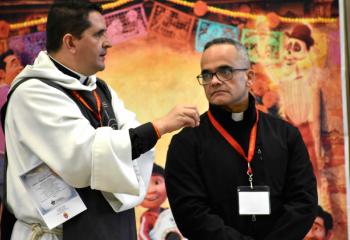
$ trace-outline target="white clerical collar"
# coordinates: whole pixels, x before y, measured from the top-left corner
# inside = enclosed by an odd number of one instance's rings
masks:
[[[232,113],[231,115],[232,119],[236,122],[242,121],[243,120],[244,112],[241,112],[237,113]]]
[[[67,69],[77,75],[80,78],[78,79],[83,85],[84,83],[88,77],[73,70],[63,64],[56,59],[51,56],[49,57],[55,61],[55,62],[59,64],[63,67]]]

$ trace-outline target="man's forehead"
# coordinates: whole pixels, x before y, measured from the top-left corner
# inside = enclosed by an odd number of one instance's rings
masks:
[[[87,29],[93,29],[95,31],[105,30],[106,29],[106,25],[105,20],[103,16],[103,15],[96,11],[92,11],[89,13],[88,20],[90,23],[90,27]]]
[[[213,70],[219,67],[224,66],[238,67],[240,64],[240,60],[241,60],[237,54],[234,46],[232,45],[225,44],[216,45],[219,47],[212,46],[205,51],[202,56],[200,63],[202,69],[206,69]],[[221,46],[221,45],[225,45],[226,46]]]
[[[211,46],[203,52],[201,60],[203,61],[207,60],[222,59],[226,58],[228,59],[232,59],[237,57],[237,51],[234,45],[228,44],[224,43],[226,44],[216,44]]]

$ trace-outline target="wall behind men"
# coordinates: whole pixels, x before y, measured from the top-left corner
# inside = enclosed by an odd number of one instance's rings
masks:
[[[345,169],[344,138],[341,87],[341,75],[339,29],[337,1],[319,4],[315,0],[309,3],[288,1],[271,3],[271,1],[223,3],[206,2],[220,9],[216,11],[209,11],[204,1],[198,1],[187,7],[168,1],[135,1],[131,3],[106,10],[105,15],[108,28],[108,34],[113,44],[106,57],[106,70],[97,74],[113,87],[129,109],[135,112],[142,123],[163,115],[177,103],[188,103],[197,105],[200,111],[205,112],[208,106],[202,87],[197,82],[195,77],[200,71],[199,62],[203,44],[212,38],[222,36],[238,39],[248,48],[253,67],[256,73],[256,81],[252,90],[259,100],[258,109],[282,118],[288,117],[298,122],[305,122],[310,126],[311,132],[303,133],[304,140],[310,142],[308,149],[313,158],[315,173],[318,179],[319,201],[323,208],[333,215],[335,239],[347,239],[348,231],[346,200],[347,195]],[[40,49],[44,47],[45,40],[43,24],[34,27],[11,30],[6,38],[0,36],[0,51],[11,48],[21,57],[24,64],[30,63]],[[172,134],[162,136],[156,147],[156,162],[164,167],[167,150]],[[327,20],[316,23],[302,21],[302,17],[323,17]],[[305,48],[305,44],[311,37],[315,43],[309,49]],[[147,209],[138,207],[136,212],[138,217]],[[162,207],[168,207],[167,201]],[[6,20],[16,22],[15,19]],[[299,24],[304,25],[298,29]]]

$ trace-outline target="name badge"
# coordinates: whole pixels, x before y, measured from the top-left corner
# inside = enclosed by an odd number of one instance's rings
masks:
[[[240,186],[238,187],[237,188],[238,195],[239,213],[241,215],[269,215],[271,211],[270,208],[270,191],[269,186],[253,186],[253,189],[249,186]]]
[[[19,176],[24,186],[28,192],[35,205],[46,224],[49,229],[54,228],[75,216],[85,210],[86,210],[86,207],[75,189],[66,183],[58,176],[44,163],[40,163]]]

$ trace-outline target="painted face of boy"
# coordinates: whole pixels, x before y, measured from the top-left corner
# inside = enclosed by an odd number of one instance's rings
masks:
[[[10,85],[15,77],[18,75],[23,68],[23,67],[19,59],[16,55],[10,55],[6,57],[5,57],[3,61],[5,62],[5,68],[4,79],[6,84]]]
[[[149,208],[157,208],[161,206],[161,204],[163,204],[167,197],[167,196],[164,177],[160,175],[152,175],[149,186],[147,194],[144,200],[141,204],[142,207]]]

